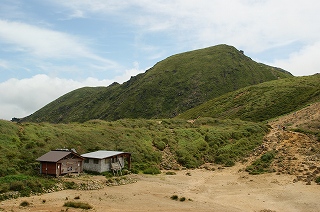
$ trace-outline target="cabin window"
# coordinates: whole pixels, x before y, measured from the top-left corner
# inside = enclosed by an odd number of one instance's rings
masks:
[[[84,163],[89,163],[89,159],[87,157],[84,161]]]
[[[94,164],[99,164],[99,160],[98,159],[94,159]]]

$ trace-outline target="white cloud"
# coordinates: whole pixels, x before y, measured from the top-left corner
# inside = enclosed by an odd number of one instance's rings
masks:
[[[89,76],[85,73],[89,70],[93,73],[100,70],[91,67],[91,63],[97,66],[103,67],[104,71],[117,70],[122,70],[121,65],[114,61],[102,57],[94,53],[86,42],[86,41],[76,36],[49,29],[39,27],[19,22],[2,20],[0,18],[0,44],[2,43],[4,47],[1,49],[9,55],[15,55],[15,67],[20,67],[20,70],[24,70],[28,68],[32,69],[31,74],[46,73],[50,73],[51,76],[54,75],[62,76],[62,73],[73,71],[75,74]],[[9,65],[0,59],[0,67],[5,68]],[[17,68],[12,71],[18,70]]]
[[[0,68],[7,69],[9,68],[9,63],[7,61],[3,60],[0,59]]]
[[[112,82],[109,80],[99,80],[92,78],[88,78],[83,81],[67,80],[69,79],[52,78],[46,75],[37,75],[30,78],[22,79],[21,80],[15,79],[10,79],[4,82],[0,83],[0,118],[9,120],[13,117],[23,117],[29,115],[44,106],[50,102],[66,93],[78,88],[86,86],[107,86]]]
[[[95,54],[85,45],[85,41],[78,38],[79,37],[74,36],[64,33],[52,30],[31,25],[19,22],[0,20],[0,34],[1,42],[8,44],[13,45],[12,50],[29,53],[39,58],[51,58],[55,59],[68,58],[78,58],[80,57],[95,60],[106,63],[108,63],[114,66],[115,64],[114,62],[103,58]]]
[[[299,51],[297,52],[292,53],[289,57],[289,58],[281,60],[275,60],[273,64],[275,66],[280,67],[286,70],[290,70],[291,73],[296,76],[300,76],[311,75],[315,73],[320,73],[320,63],[319,56],[320,42],[318,42],[311,45],[306,46]]]
[[[139,34],[148,33],[163,32],[171,35],[177,39],[179,45],[187,45],[189,49],[194,48],[205,47],[221,43],[226,43],[244,49],[248,52],[261,52],[274,47],[281,46],[291,41],[298,41],[306,43],[318,41],[320,30],[318,22],[318,12],[320,9],[320,2],[316,0],[303,1],[301,0],[296,1],[284,0],[280,1],[274,0],[263,1],[247,0],[231,0],[227,1],[215,0],[159,0],[149,1],[145,0],[109,1],[100,0],[86,1],[87,0],[65,1],[60,0],[59,3],[73,11],[78,11],[93,16],[98,14],[103,15],[117,14],[120,21],[140,27]]]

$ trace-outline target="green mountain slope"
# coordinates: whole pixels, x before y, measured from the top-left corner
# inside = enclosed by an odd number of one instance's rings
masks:
[[[25,121],[42,122],[46,121],[55,123],[64,122],[83,122],[92,119],[117,120],[123,118],[166,118],[173,117],[208,100],[234,90],[251,85],[280,78],[293,77],[290,73],[283,70],[255,62],[234,47],[226,45],[220,45],[212,47],[188,52],[171,56],[155,65],[144,73],[131,78],[130,80],[120,85],[115,83],[109,87],[87,88],[82,88],[71,92],[61,97],[24,119]]]
[[[320,74],[314,74],[316,75],[301,77],[296,77],[267,82],[243,88],[233,92],[228,93],[213,99],[201,105],[191,109],[178,116],[178,118],[193,119],[199,117],[232,118],[239,118],[243,120],[258,121],[264,121],[305,107],[307,104],[320,101]]]
[[[38,173],[39,164],[36,159],[48,151],[59,148],[75,148],[79,154],[97,150],[114,150],[132,152],[132,168],[135,170],[147,171],[150,167],[159,170],[161,161],[162,151],[167,147],[180,165],[191,168],[196,167],[206,162],[215,162],[220,164],[231,165],[236,161],[244,157],[256,147],[262,143],[262,138],[269,129],[263,124],[236,120],[221,120],[209,118],[199,119],[196,123],[189,123],[185,120],[170,119],[156,120],[134,119],[125,119],[109,122],[98,120],[93,120],[82,123],[59,124],[41,123],[21,123],[21,124],[0,120],[0,177],[13,174],[33,174]]]

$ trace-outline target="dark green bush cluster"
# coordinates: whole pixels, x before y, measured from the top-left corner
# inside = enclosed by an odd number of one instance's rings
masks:
[[[64,188],[67,189],[75,189],[79,186],[73,181],[64,181],[63,184],[64,184]]]
[[[166,145],[166,143],[162,140],[158,138],[155,138],[153,141],[153,145],[158,149],[161,151],[163,151],[165,149]]]
[[[27,201],[24,201],[20,203],[21,208],[22,207],[26,207],[30,205],[31,204]]]
[[[173,200],[178,200],[178,195],[172,195],[170,198]]]
[[[70,207],[77,208],[86,209],[84,210],[92,209],[93,207],[87,203],[81,202],[77,202],[67,201],[69,202],[65,202],[63,206],[66,207]]]
[[[269,169],[272,162],[275,157],[275,155],[274,151],[269,151],[271,152],[268,152],[263,155],[258,159],[251,164],[253,165],[248,166],[245,170],[251,174],[255,175],[264,173],[273,171]]]
[[[144,174],[150,174],[155,175],[156,174],[160,174],[161,172],[159,168],[155,166],[150,166],[152,167],[149,167],[144,170],[143,171]]]
[[[183,202],[187,199],[184,197],[180,197],[179,199],[178,195],[173,195],[170,197],[172,200],[176,200],[177,201],[178,200],[182,202]]]

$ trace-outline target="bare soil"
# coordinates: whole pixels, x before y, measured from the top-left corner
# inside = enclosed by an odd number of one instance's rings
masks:
[[[237,212],[243,211],[264,212],[296,212],[300,211],[307,212],[313,212],[320,211],[320,185],[315,184],[314,179],[320,175],[320,164],[319,143],[314,137],[290,131],[291,128],[300,127],[319,130],[320,104],[318,103],[307,108],[277,119],[269,123],[272,127],[270,133],[265,137],[263,145],[255,149],[251,157],[249,157],[246,163],[239,163],[229,168],[218,167],[211,164],[204,165],[202,169],[173,171],[177,175],[166,175],[167,170],[158,175],[128,175],[132,183],[116,186],[106,186],[106,179],[101,176],[92,176],[89,180],[93,182],[100,182],[105,185],[102,189],[92,190],[65,190],[41,195],[8,200],[0,202],[0,211],[41,211],[45,212],[54,211],[83,211],[83,209],[67,208],[62,205],[68,201],[89,203],[94,208],[87,211],[214,211]],[[275,172],[261,175],[250,175],[244,171],[246,166],[266,152],[273,150],[279,154],[272,165]],[[26,207],[19,206],[24,200],[31,204]],[[286,130],[282,130],[280,126],[286,126]],[[177,200],[171,199],[176,194]],[[74,179],[79,182],[84,179]]]

